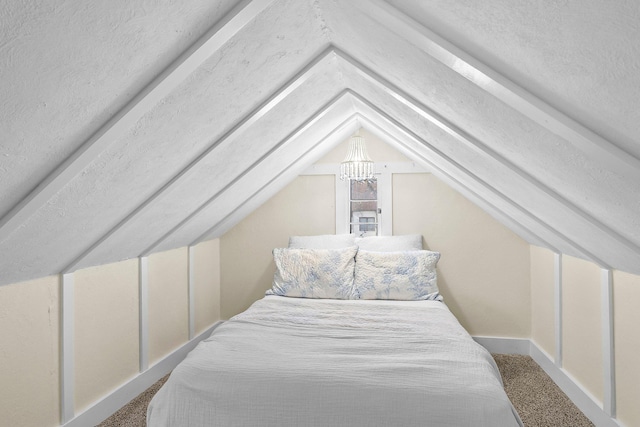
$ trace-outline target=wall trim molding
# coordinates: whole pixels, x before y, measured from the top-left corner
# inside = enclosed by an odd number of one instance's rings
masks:
[[[498,337],[476,336],[471,336],[474,340],[485,348],[491,353],[508,354],[530,355],[530,340],[526,338],[508,338]]]
[[[75,405],[74,401],[75,387],[74,331],[75,313],[74,306],[75,304],[74,291],[75,282],[73,273],[61,275],[60,317],[61,326],[60,329],[60,401],[61,419],[63,423],[74,418]]]
[[[473,339],[492,353],[529,355],[580,410],[598,427],[626,427],[617,420],[607,414],[599,402],[586,390],[565,370],[554,362],[552,357],[539,347],[536,343],[529,339],[495,337],[473,336]]]
[[[531,342],[531,357],[551,378],[578,408],[598,427],[624,427],[618,421],[607,414],[595,398],[586,390],[564,369],[556,365],[548,354],[541,349],[533,342]]]
[[[103,421],[143,392],[160,379],[172,371],[199,342],[207,338],[224,321],[218,321],[191,340],[186,343],[157,363],[139,374],[99,401],[94,404],[86,410],[62,425],[65,427],[82,427],[90,425],[96,425]]]
[[[601,269],[601,301],[602,342],[604,401],[604,410],[610,417],[616,417],[616,390],[615,365],[614,328],[613,279],[612,270]]]
[[[562,368],[563,362],[563,305],[562,274],[563,270],[562,263],[563,259],[561,253],[554,253],[554,324],[555,346],[555,364],[558,368]]]

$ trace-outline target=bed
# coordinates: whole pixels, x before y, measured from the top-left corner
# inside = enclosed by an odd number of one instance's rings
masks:
[[[523,426],[504,391],[499,373],[491,355],[471,338],[443,302],[428,274],[420,277],[420,283],[431,282],[425,289],[412,289],[398,279],[397,271],[415,273],[415,261],[409,268],[404,264],[385,278],[377,252],[355,249],[353,263],[364,253],[374,257],[372,271],[358,271],[349,262],[351,248],[309,249],[274,251],[277,266],[272,289],[248,309],[216,328],[209,338],[201,342],[172,373],[168,380],[151,401],[147,413],[148,426],[415,426]],[[301,263],[300,253],[309,254],[316,267],[307,265],[292,272],[298,283],[303,275],[302,286],[291,285],[287,272]],[[408,251],[393,251],[381,256],[397,265]],[[353,268],[351,286],[344,286],[342,280],[349,268]],[[323,267],[314,260],[328,254]],[[286,257],[292,253],[297,257],[288,266]],[[411,299],[398,297],[398,292],[409,292]],[[436,269],[432,254],[428,269]],[[367,266],[366,258],[360,258],[360,268]],[[344,255],[344,269],[336,252]]]

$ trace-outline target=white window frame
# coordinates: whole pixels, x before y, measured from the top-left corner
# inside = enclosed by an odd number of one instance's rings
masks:
[[[375,162],[374,167],[374,174],[378,182],[377,187],[378,207],[381,211],[378,215],[378,236],[391,236],[393,231],[393,207],[392,202],[393,174],[410,173],[431,173],[428,169],[414,162],[397,162],[379,163]],[[340,164],[322,163],[324,164],[314,164],[300,175],[335,175],[335,197],[336,215],[335,219],[336,229],[335,234],[350,234],[349,181],[339,180]]]

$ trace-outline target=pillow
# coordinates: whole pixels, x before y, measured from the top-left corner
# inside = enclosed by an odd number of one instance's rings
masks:
[[[353,299],[422,300],[442,300],[437,285],[436,265],[440,257],[440,253],[425,250],[394,252],[378,252],[359,250],[356,257],[355,278]]]
[[[357,250],[356,246],[342,249],[314,249],[292,248],[277,248],[273,250],[274,259],[276,266],[272,288],[266,295],[278,295],[292,297],[315,298],[350,299],[353,292],[354,270],[355,257]]]
[[[360,249],[370,251],[381,251],[385,252],[398,251],[407,251],[422,250],[422,236],[418,234],[414,235],[384,236],[373,236],[355,239],[356,244]]]
[[[355,246],[355,236],[352,234],[342,234],[338,235],[326,235],[304,236],[291,236],[289,239],[289,248],[327,249],[334,249],[345,248]]]

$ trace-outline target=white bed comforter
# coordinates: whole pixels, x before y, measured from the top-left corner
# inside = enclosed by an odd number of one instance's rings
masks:
[[[503,427],[523,426],[504,391],[498,370],[490,354],[470,337],[443,303],[435,301],[404,302],[392,301],[316,300],[268,296],[216,329],[209,338],[198,345],[176,369],[148,406],[147,421],[149,426],[216,426],[220,427],[243,426],[445,426]]]

